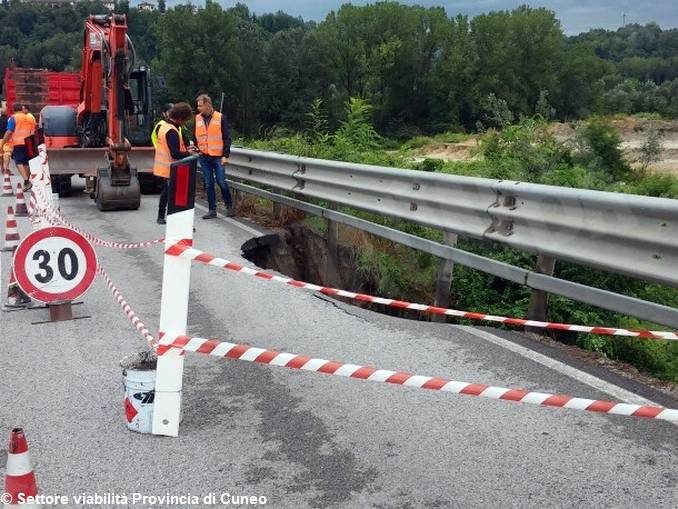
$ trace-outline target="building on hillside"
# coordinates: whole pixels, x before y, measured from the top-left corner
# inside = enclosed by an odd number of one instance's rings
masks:
[[[156,5],[154,3],[145,1],[138,4],[137,7],[139,10],[148,11],[153,11],[156,9]]]

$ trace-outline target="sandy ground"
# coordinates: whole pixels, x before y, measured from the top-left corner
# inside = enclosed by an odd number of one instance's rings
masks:
[[[653,130],[659,131],[662,135],[661,142],[662,148],[661,159],[649,165],[649,169],[653,171],[678,175],[678,120],[651,120],[626,117],[613,120],[612,124],[623,138],[621,146],[628,161],[635,165],[639,164],[640,150],[643,145],[647,141],[649,133]],[[467,161],[479,157],[474,150],[477,146],[479,137],[475,136],[460,143],[435,142],[428,145],[419,150],[413,160],[420,161],[426,158],[448,161]],[[574,137],[574,124],[568,123],[554,123],[549,127],[558,140],[564,141]]]

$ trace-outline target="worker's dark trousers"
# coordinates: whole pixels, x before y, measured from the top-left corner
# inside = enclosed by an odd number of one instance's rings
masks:
[[[163,178],[162,189],[160,196],[159,203],[158,214],[158,218],[165,218],[167,208],[169,191],[169,179]]]
[[[200,164],[203,176],[204,185],[207,193],[209,210],[217,210],[216,195],[214,187],[215,180],[221,191],[224,202],[227,208],[232,208],[232,198],[225,177],[225,169],[221,162],[221,157],[200,155]]]

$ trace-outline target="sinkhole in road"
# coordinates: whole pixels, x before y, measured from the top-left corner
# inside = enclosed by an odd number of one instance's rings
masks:
[[[379,275],[360,263],[359,249],[348,245],[339,244],[336,263],[332,266],[329,262],[327,238],[322,234],[318,233],[303,223],[296,223],[283,227],[275,228],[273,233],[250,239],[242,245],[243,256],[260,268],[278,272],[296,280],[356,292],[415,302],[422,302],[423,295],[409,295],[405,292],[394,295],[383,295],[379,290]],[[357,306],[392,316],[428,321],[430,316],[416,311],[404,310],[337,297],[332,297]]]

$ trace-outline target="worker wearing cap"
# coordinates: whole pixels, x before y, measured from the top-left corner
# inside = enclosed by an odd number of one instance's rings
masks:
[[[4,149],[5,144],[11,139],[13,150],[12,156],[23,179],[23,192],[28,191],[32,186],[30,179],[30,172],[28,164],[28,156],[25,144],[25,139],[33,135],[36,129],[36,120],[31,114],[27,114],[22,111],[23,106],[19,103],[15,103],[13,107],[14,113],[9,119],[7,125],[7,129],[4,136],[0,142],[0,148]]]
[[[214,188],[215,179],[221,190],[226,208],[226,215],[231,218],[234,214],[232,199],[226,182],[224,166],[228,163],[231,143],[229,126],[225,115],[214,110],[211,99],[208,95],[202,94],[196,98],[198,113],[195,119],[195,138],[200,154],[200,165],[207,194],[209,210],[202,219],[216,218],[216,196]]]
[[[168,121],[161,121],[158,129],[153,174],[164,179],[164,185],[160,196],[157,220],[157,224],[166,224],[165,217],[168,203],[170,168],[173,162],[184,158],[190,155],[179,129],[192,117],[192,110],[190,105],[186,103],[176,103],[168,113]]]

